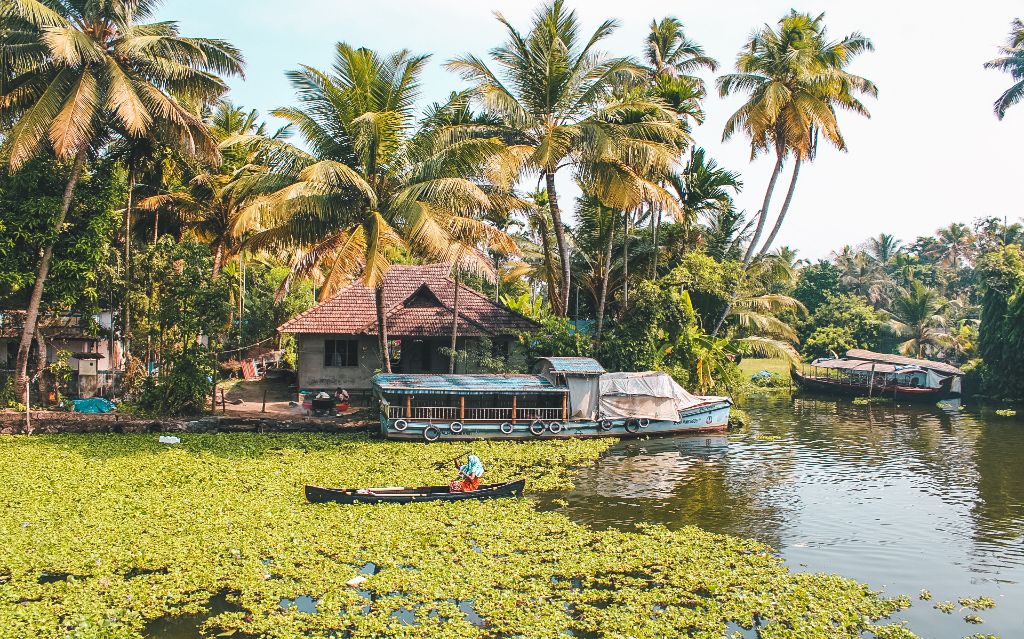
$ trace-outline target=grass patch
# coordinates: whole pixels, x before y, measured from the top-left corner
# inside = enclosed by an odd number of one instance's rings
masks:
[[[792,573],[761,543],[688,528],[673,532],[658,526],[635,532],[590,530],[557,513],[539,513],[528,500],[373,506],[309,505],[302,496],[303,483],[356,486],[441,483],[453,473],[433,465],[470,449],[484,459],[491,482],[525,474],[534,489],[566,488],[574,466],[592,461],[610,444],[609,440],[429,445],[378,441],[356,435],[184,435],[182,445],[162,446],[151,435],[12,437],[0,438],[0,537],[0,627],[8,638],[130,639],[180,623],[196,624],[205,636],[266,637],[561,637],[567,634],[646,638],[673,636],[721,638],[729,620],[750,628],[756,621],[761,637],[848,637],[852,639],[906,603],[883,599],[859,583],[834,575]],[[366,581],[345,585],[359,574]]]
[[[741,373],[745,380],[749,380],[751,376],[763,370],[777,374],[784,379],[790,380],[790,363],[788,360],[776,359],[743,358],[738,365]]]

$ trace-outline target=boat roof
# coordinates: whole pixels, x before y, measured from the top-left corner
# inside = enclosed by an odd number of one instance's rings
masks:
[[[598,361],[592,358],[582,357],[544,357],[539,359],[541,363],[547,362],[549,372],[588,375],[599,375],[606,372]]]
[[[816,359],[810,365],[820,368],[847,370],[855,370],[870,371],[873,369],[876,374],[885,374],[899,372],[906,373],[923,370],[917,367],[899,366],[891,364],[883,364],[875,362],[862,360],[840,359],[828,358],[830,359]]]
[[[457,395],[486,394],[521,394],[552,393],[565,394],[566,388],[552,384],[547,378],[540,375],[494,374],[377,374],[372,381],[374,388],[384,393],[399,394],[434,394]]]
[[[960,376],[965,374],[957,367],[945,363],[884,353],[878,353],[862,349],[849,349],[846,354],[847,359],[852,359],[903,366],[916,366],[920,368]]]

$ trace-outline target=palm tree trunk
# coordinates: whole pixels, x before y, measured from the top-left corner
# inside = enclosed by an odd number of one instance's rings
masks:
[[[776,162],[763,200],[762,207],[758,214],[758,220],[753,237],[744,256],[743,263],[744,270],[748,267],[753,258],[764,227],[773,192],[781,172],[784,155],[782,149],[778,147]],[[710,334],[713,337],[717,336],[731,311],[738,293],[738,289],[733,292],[713,330]]]
[[[215,249],[214,257],[211,276],[211,281],[216,281],[220,274],[223,264],[224,247],[222,243],[218,242]]]
[[[19,343],[16,360],[15,379],[15,393],[18,398],[24,398],[28,389],[28,379],[27,372],[29,351],[36,332],[40,306],[53,253],[55,241],[51,241],[45,247],[38,266],[36,279],[31,292]],[[62,208],[55,225],[58,233],[63,226],[72,203],[74,192],[84,167],[86,156],[86,149],[83,144],[75,158],[62,200]]]
[[[773,243],[782,225],[792,201],[797,181],[802,163],[802,159],[797,157],[795,161],[792,176],[785,200],[772,230],[769,236],[758,253],[758,257],[763,256],[769,249]]]
[[[131,276],[132,272],[130,260],[131,246],[131,217],[133,208],[136,173],[134,161],[130,162],[128,177],[128,192],[123,224],[124,228],[124,255],[125,293],[122,337],[125,356],[130,352],[130,304]]]
[[[159,209],[154,209],[154,223],[152,241],[153,244],[156,244],[158,240],[159,218]]]
[[[388,345],[389,341],[386,326],[383,293],[383,282],[375,288],[375,300],[378,329],[379,347],[381,355],[383,369],[385,373],[392,373]]]
[[[604,260],[601,287],[597,312],[596,341],[599,344],[602,338],[605,311],[610,274],[614,233],[614,215],[612,215],[612,220],[608,230],[608,237],[604,252]]]
[[[453,310],[449,364],[449,373],[454,375],[456,366],[458,325],[459,299],[460,279],[460,270],[456,265],[454,277],[455,284]]]
[[[778,148],[776,161],[763,201],[762,206],[758,214],[758,220],[753,237],[744,256],[743,263],[744,267],[748,266],[754,255],[763,230],[774,189],[782,170],[783,158],[783,151]]]
[[[565,316],[569,307],[571,270],[570,257],[560,210],[558,204],[554,171],[547,171],[545,175],[549,206],[561,264],[561,278],[559,294],[560,302],[560,315]]]
[[[539,227],[545,263],[545,276],[547,280],[549,302],[553,315],[562,316],[560,292],[558,289],[554,271],[552,267],[552,256],[548,231],[545,220],[539,216]]]
[[[660,225],[661,212],[658,207],[651,207],[652,221],[652,235],[653,253],[651,273],[651,279],[657,279],[657,275],[659,252],[658,237]]]
[[[628,296],[629,292],[628,281],[629,273],[628,269],[629,265],[629,226],[630,210],[624,211],[624,227],[623,250],[623,278],[623,312],[628,306]]]

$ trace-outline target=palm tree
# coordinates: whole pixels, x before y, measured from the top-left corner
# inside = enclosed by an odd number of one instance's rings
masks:
[[[958,269],[962,260],[971,256],[973,249],[975,237],[972,231],[966,224],[954,223],[949,226],[938,230],[936,234],[937,243],[936,247],[937,253],[933,256],[939,259],[942,264],[954,270]]]
[[[242,55],[224,40],[182,37],[174,22],[145,23],[159,4],[154,0],[127,0],[47,2],[27,0],[5,4],[0,11],[0,76],[4,81],[0,102],[0,121],[13,123],[4,145],[4,153],[13,171],[49,147],[59,159],[71,161],[71,170],[55,227],[62,228],[90,149],[95,150],[113,135],[136,139],[150,134],[190,155],[216,157],[216,147],[202,120],[178,101],[181,97],[200,104],[218,99],[228,88],[218,75],[242,75]],[[27,360],[53,252],[52,242],[42,251],[18,349],[15,385],[20,397],[27,387]]]
[[[943,314],[948,305],[935,291],[914,279],[908,287],[898,291],[892,303],[890,323],[896,334],[905,339],[899,346],[900,352],[907,356],[922,357],[927,356],[929,349],[936,350],[943,346],[948,340],[948,335],[945,330],[947,322]]]
[[[450,61],[447,66],[473,85],[474,97],[487,113],[501,121],[497,127],[463,126],[462,134],[498,133],[514,149],[515,169],[535,171],[545,182],[548,208],[558,251],[561,274],[558,291],[551,291],[552,307],[564,314],[568,309],[571,286],[570,252],[556,187],[556,173],[569,166],[580,181],[594,183],[603,191],[597,194],[608,204],[613,189],[630,188],[613,179],[601,178],[601,168],[626,167],[641,174],[668,171],[686,137],[673,112],[661,100],[638,92],[612,93],[624,76],[643,77],[644,70],[627,58],[610,58],[595,47],[616,29],[615,21],[604,21],[586,41],[580,38],[577,14],[565,8],[563,0],[553,0],[539,9],[527,34],[519,32],[500,14],[495,14],[507,32],[507,41],[489,54],[499,72],[492,70],[485,61],[469,53]],[[615,117],[627,111],[644,113],[642,121],[617,121]]]
[[[1019,19],[1014,19],[1011,24],[1011,29],[1006,45],[1000,47],[1000,57],[986,63],[984,68],[996,69],[1010,73],[1014,83],[994,102],[994,112],[1000,120],[1004,118],[1008,109],[1024,98],[1024,23]]]
[[[217,280],[222,268],[242,250],[235,221],[239,214],[250,202],[236,193],[235,186],[243,176],[262,173],[266,168],[263,163],[271,159],[257,149],[238,146],[225,149],[220,164],[200,163],[187,168],[192,174],[182,190],[160,193],[140,200],[137,205],[140,210],[152,211],[156,217],[160,211],[167,210],[175,213],[188,231],[198,239],[209,244],[213,253],[211,279]],[[240,136],[266,136],[266,125],[259,121],[259,113],[255,110],[246,111],[226,100],[217,105],[206,121],[214,138],[220,142]],[[272,139],[282,139],[285,129],[273,134]],[[154,242],[157,234],[158,223],[154,220]]]
[[[654,78],[685,79],[703,92],[703,80],[693,73],[702,69],[706,69],[713,72],[717,70],[718,63],[704,52],[703,47],[686,36],[683,23],[677,18],[670,16],[660,20],[653,20],[649,27],[650,31],[644,45],[644,56]]]
[[[500,164],[507,147],[494,137],[455,138],[446,134],[448,127],[414,129],[414,109],[421,74],[428,57],[403,51],[386,56],[339,42],[332,70],[327,72],[306,66],[287,74],[302,106],[277,109],[273,113],[291,123],[304,139],[309,151],[264,136],[242,135],[226,140],[224,147],[255,145],[268,153],[270,170],[241,178],[235,188],[239,197],[258,197],[235,218],[235,229],[258,228],[245,244],[253,249],[276,248],[296,251],[289,280],[325,270],[320,297],[329,297],[352,275],[360,271],[363,284],[374,289],[380,354],[385,371],[391,371],[383,289],[384,276],[397,252],[407,248],[426,258],[453,261],[460,248],[459,240],[480,224],[479,217],[503,197],[500,187],[486,181],[486,167]]]
[[[838,126],[835,109],[839,107],[867,116],[869,112],[854,94],[877,95],[877,88],[869,81],[846,71],[845,67],[859,54],[873,49],[871,41],[857,32],[836,41],[828,40],[823,13],[815,17],[793,10],[778,22],[778,31],[767,25],[752,35],[739,55],[736,64],[737,73],[720,77],[718,83],[719,93],[724,97],[737,92],[749,93],[747,100],[727,122],[722,137],[727,140],[740,129],[750,138],[752,159],[763,152],[774,151],[776,162],[760,209],[753,237],[744,257],[744,263],[748,265],[756,254],[762,254],[770,248],[781,226],[790,205],[802,162],[813,158],[819,134],[841,151],[847,147]],[[773,229],[758,253],[758,246],[768,214],[771,198],[785,159],[792,154],[795,160],[789,190]]]
[[[869,239],[866,248],[868,256],[882,268],[888,268],[902,250],[902,242],[890,234],[882,233],[877,236]]]

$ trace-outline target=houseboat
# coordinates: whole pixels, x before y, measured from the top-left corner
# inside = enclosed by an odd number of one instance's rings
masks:
[[[457,374],[378,374],[373,379],[373,390],[381,405],[381,434],[388,439],[434,441],[489,439],[521,440],[584,437],[633,437],[727,430],[732,400],[726,397],[703,397],[690,394],[664,372],[606,373],[598,362],[589,358],[542,358],[537,375]]]
[[[927,360],[873,352],[860,349],[850,349],[843,358],[824,358],[818,359],[798,370],[794,367],[792,371],[793,380],[802,388],[809,391],[850,396],[865,396],[893,397],[897,400],[934,403],[942,400],[959,398],[961,394],[961,382],[964,373],[958,368],[949,364]]]

